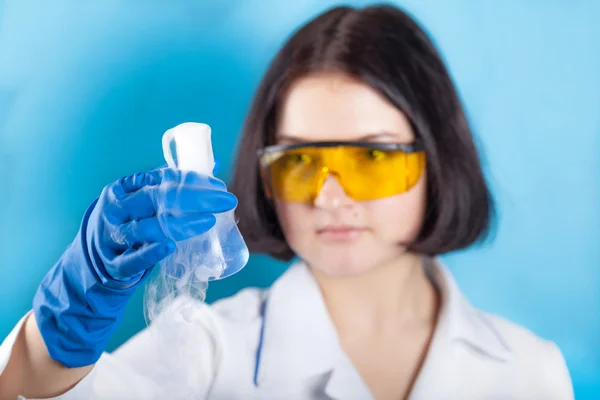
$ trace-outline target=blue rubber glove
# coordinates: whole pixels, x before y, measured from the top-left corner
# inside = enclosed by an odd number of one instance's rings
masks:
[[[101,195],[87,210],[76,238],[41,282],[33,301],[33,308],[37,323],[51,358],[68,367],[78,367],[93,364],[98,360],[122,317],[127,302],[141,282],[149,275],[153,266],[173,252],[176,247],[175,243],[206,232],[215,224],[214,214],[229,211],[238,204],[235,196],[227,192],[224,184],[219,180],[189,172],[185,173],[167,168],[125,177],[105,187]]]

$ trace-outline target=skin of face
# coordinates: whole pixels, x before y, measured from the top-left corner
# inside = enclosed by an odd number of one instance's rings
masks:
[[[422,226],[426,205],[426,171],[408,192],[370,201],[357,201],[349,197],[335,177],[329,176],[312,204],[288,202],[277,200],[275,204],[278,217],[286,239],[296,254],[318,273],[331,277],[343,277],[360,275],[384,265],[390,265],[408,255],[403,244],[414,240]],[[284,101],[277,131],[278,144],[319,141],[365,141],[409,143],[415,141],[415,134],[406,116],[386,99],[371,87],[355,79],[339,73],[326,73],[299,78],[290,88]]]

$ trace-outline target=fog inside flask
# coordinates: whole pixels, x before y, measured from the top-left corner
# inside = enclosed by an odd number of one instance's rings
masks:
[[[203,281],[208,280],[222,279],[232,275],[242,269],[248,261],[249,255],[248,250],[237,227],[233,210],[226,213],[216,214],[216,225],[206,233],[179,243],[176,252],[166,260],[168,273],[172,276],[181,280],[194,279]],[[202,175],[212,177],[215,164],[211,138],[211,129],[208,125],[199,123],[183,123],[165,133],[163,137],[163,153],[169,167],[178,169],[184,172],[193,171]]]
[[[233,209],[228,212],[214,214],[217,222],[210,230],[202,234],[183,241],[177,241],[175,251],[160,263],[157,277],[146,286],[146,319],[151,321],[177,297],[185,296],[204,302],[209,281],[226,278],[238,272],[248,263],[249,251],[237,226]],[[163,155],[169,167],[181,171],[181,180],[180,185],[187,181],[186,174],[193,172],[207,178],[212,177],[215,164],[211,138],[211,129],[207,124],[187,122],[179,125],[165,132],[162,139]],[[168,237],[169,228],[165,218],[159,218],[163,230]],[[158,201],[173,201],[173,199],[159,199]],[[162,208],[159,203],[157,209]]]

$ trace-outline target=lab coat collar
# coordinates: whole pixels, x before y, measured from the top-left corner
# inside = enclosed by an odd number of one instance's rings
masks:
[[[428,258],[424,263],[425,270],[431,281],[436,287],[441,296],[441,306],[433,341],[439,337],[449,339],[452,343],[461,342],[471,346],[490,357],[500,361],[509,361],[512,357],[511,349],[498,330],[494,328],[484,313],[473,306],[461,291],[450,270],[437,259]]]
[[[336,331],[328,313],[321,292],[315,279],[304,263],[300,262],[291,266],[272,286],[265,304],[262,333],[258,349],[255,382],[258,386],[271,381],[280,382],[312,377],[325,373],[331,372],[330,384],[335,384],[336,374],[347,374],[351,372],[336,371],[336,366],[349,361],[341,349]],[[431,354],[434,350],[439,353],[448,351],[446,343],[450,345],[459,342],[472,346],[482,353],[498,361],[510,360],[510,349],[502,337],[488,322],[483,314],[472,306],[461,292],[450,271],[436,259],[426,259],[424,265],[426,272],[440,293],[442,302],[436,328],[429,353],[427,358],[437,359],[443,354]]]
[[[258,352],[257,373],[255,379],[257,384],[272,380],[279,381],[312,376],[332,370],[339,349],[337,333],[330,318],[318,284],[304,263],[295,263],[272,286],[268,295],[263,313],[263,327]]]

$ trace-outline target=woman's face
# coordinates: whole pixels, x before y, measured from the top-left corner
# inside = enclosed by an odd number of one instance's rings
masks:
[[[355,201],[346,194],[336,178],[329,176],[312,204],[276,201],[277,214],[287,241],[296,254],[314,268],[330,276],[346,276],[359,274],[394,261],[405,252],[405,248],[398,244],[412,241],[420,231],[424,214],[426,194],[426,180],[424,172],[418,183],[405,193],[371,201]],[[291,88],[284,102],[277,132],[279,144],[285,144],[296,140],[305,141],[359,141],[368,136],[370,141],[401,143],[412,143],[416,137],[405,115],[367,85],[340,74],[323,74],[305,77],[297,81]]]

